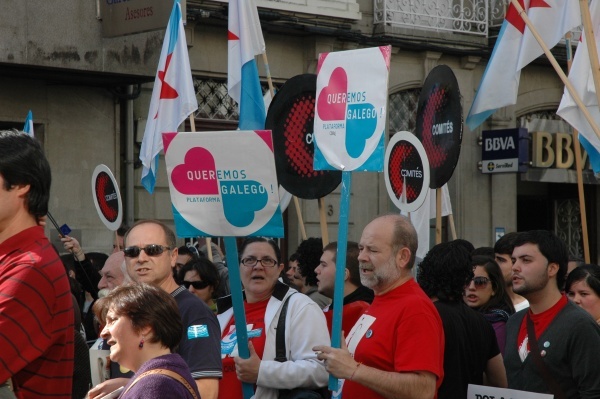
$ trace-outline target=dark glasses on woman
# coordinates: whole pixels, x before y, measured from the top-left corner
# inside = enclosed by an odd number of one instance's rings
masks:
[[[186,289],[189,289],[190,286],[194,287],[194,289],[198,290],[203,289],[209,286],[209,283],[204,281],[192,281],[194,282],[188,281],[183,281],[182,283]]]
[[[161,255],[165,250],[171,250],[171,247],[164,246],[156,244],[151,244],[144,247],[132,246],[127,247],[123,250],[125,257],[133,258],[139,256],[142,250],[149,256],[153,257]]]
[[[476,276],[472,278],[472,280],[476,288],[479,289],[486,287],[490,281],[490,279],[486,277],[482,276]]]

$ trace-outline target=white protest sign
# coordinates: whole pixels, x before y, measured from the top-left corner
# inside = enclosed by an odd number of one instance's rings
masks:
[[[179,237],[213,236],[258,236],[283,237],[283,225],[281,212],[279,206],[279,195],[274,158],[271,131],[221,131],[217,132],[172,133],[162,134],[168,178],[176,230]]]
[[[388,82],[391,46],[379,47],[339,52],[323,53],[319,55],[314,127],[315,145],[314,170],[338,169],[344,171],[383,171],[384,138],[387,110]]]
[[[467,399],[553,399],[555,396],[548,394],[542,394],[523,391],[510,389],[499,388],[469,384],[468,388]]]

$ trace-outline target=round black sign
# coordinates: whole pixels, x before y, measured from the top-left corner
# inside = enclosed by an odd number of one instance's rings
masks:
[[[424,146],[429,161],[431,178],[430,183],[430,188],[440,188],[450,179],[459,159],[463,128],[462,109],[459,87],[455,75],[447,65],[441,65],[434,68],[429,74],[426,79],[419,98],[415,134]]]
[[[277,93],[273,99],[269,108],[266,119],[266,129],[272,130],[275,154],[275,159],[278,182],[290,193],[300,198],[307,199],[317,199],[325,196],[333,191],[341,182],[341,171],[318,171],[313,169],[314,153],[314,137],[313,130],[315,110],[316,88],[317,78],[315,74],[304,74],[290,78]]]
[[[112,231],[116,231],[121,224],[123,209],[118,185],[109,168],[105,165],[101,164],[95,168],[92,178],[92,189],[94,202],[99,216],[105,225]]]

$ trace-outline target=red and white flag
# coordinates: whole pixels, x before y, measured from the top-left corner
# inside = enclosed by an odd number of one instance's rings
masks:
[[[525,28],[525,23],[519,15],[512,3],[508,9],[491,57],[488,63],[465,123],[473,131],[499,108],[510,105],[515,104],[520,80],[520,70],[518,66],[519,54]],[[526,10],[529,6],[529,0],[519,0],[520,5]]]
[[[591,67],[590,59],[585,36],[582,34],[582,39],[578,45],[569,75],[569,79],[572,85],[594,120],[600,124],[600,114]],[[577,130],[587,140],[580,139],[588,154],[595,172],[600,171],[600,156],[597,151],[600,151],[600,140],[596,135],[590,125],[566,88],[558,108],[557,114]],[[593,0],[590,7],[590,12],[595,36],[596,46],[600,54],[600,29],[600,0]]]
[[[197,100],[193,83],[185,34],[181,12],[180,1],[176,0],[167,26],[152,94],[147,122],[140,152],[140,159],[143,165],[141,182],[148,192],[153,193],[158,165],[159,154],[163,147],[162,133],[176,132],[179,125],[193,112],[198,108]]]
[[[564,37],[566,33],[581,25],[581,15],[578,1],[568,0],[531,0],[527,14],[536,30],[548,48],[552,48]],[[542,48],[537,41],[528,27],[525,27],[523,41],[521,46],[517,68],[521,69],[543,54]]]
[[[506,18],[500,31],[499,36],[466,120],[467,126],[473,131],[499,108],[516,104],[521,69],[544,53],[543,50],[511,2],[507,11]],[[566,33],[581,24],[578,1],[570,0],[517,0],[520,4],[545,43],[550,48],[555,46]]]

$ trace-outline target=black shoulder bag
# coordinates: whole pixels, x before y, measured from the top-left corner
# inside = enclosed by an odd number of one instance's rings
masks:
[[[287,361],[285,340],[285,326],[287,313],[288,303],[289,300],[295,293],[287,297],[284,302],[280,313],[276,330],[276,356],[274,360],[279,362],[283,362]],[[306,388],[296,388],[292,389],[280,389],[278,397],[280,399],[322,399],[329,398],[329,391],[325,388],[314,390]]]

